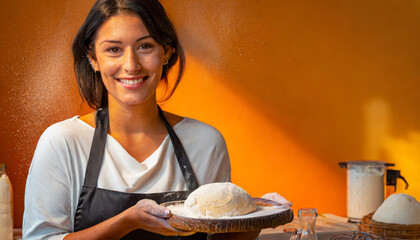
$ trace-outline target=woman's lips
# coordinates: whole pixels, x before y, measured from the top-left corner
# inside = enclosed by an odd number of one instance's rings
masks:
[[[120,84],[122,86],[127,89],[133,90],[139,88],[149,77],[150,76],[145,76],[143,77],[136,77],[118,78],[117,80]]]

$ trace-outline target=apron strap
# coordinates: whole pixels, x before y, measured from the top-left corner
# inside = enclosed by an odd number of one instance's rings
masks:
[[[84,183],[84,186],[93,187],[97,187],[97,181],[102,163],[103,156],[104,156],[106,140],[107,136],[109,121],[108,107],[106,106],[98,110],[96,116],[96,126],[93,139],[89,157],[87,165]]]
[[[164,122],[171,140],[178,163],[180,167],[188,188],[190,192],[191,192],[198,188],[198,182],[196,178],[193,170],[187,155],[181,142],[166,118],[162,110],[158,104],[159,113]]]
[[[105,147],[109,124],[109,116],[108,107],[106,107],[99,109],[96,116],[96,126],[86,170],[84,186],[92,187],[96,187],[105,150]],[[158,106],[160,116],[164,122],[171,140],[178,163],[189,191],[191,192],[198,188],[198,182],[182,144],[163,113],[160,107]]]

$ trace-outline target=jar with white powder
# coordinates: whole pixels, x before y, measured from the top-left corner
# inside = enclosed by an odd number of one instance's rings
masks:
[[[391,165],[380,161],[352,161],[350,162],[340,163],[340,167],[347,167],[347,215],[350,220],[355,221],[360,221],[363,216],[373,212],[381,205],[384,200],[385,192],[385,178],[386,166]]]
[[[13,212],[12,191],[12,186],[9,178],[5,170],[6,167],[4,163],[1,163],[0,166],[0,239],[5,240],[13,240]]]

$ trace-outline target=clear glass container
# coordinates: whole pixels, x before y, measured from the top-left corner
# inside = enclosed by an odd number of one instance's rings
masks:
[[[286,232],[288,232],[292,233],[290,240],[318,240],[317,235],[315,229],[316,229],[315,225],[316,223],[317,213],[317,209],[315,208],[303,208],[298,210],[298,213],[300,229],[290,229]]]
[[[317,209],[315,208],[304,208],[298,210],[298,214],[300,226],[300,231],[301,231],[299,239],[304,240],[316,240],[318,239],[316,234],[315,227],[316,220],[317,216]]]

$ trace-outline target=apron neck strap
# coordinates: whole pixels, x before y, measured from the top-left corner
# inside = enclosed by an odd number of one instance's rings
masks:
[[[85,175],[84,186],[91,187],[96,187],[105,150],[106,141],[109,125],[109,111],[107,105],[106,107],[99,109],[96,116],[96,126],[93,139]],[[175,155],[189,191],[191,192],[198,188],[198,182],[196,178],[187,155],[178,137],[169,123],[160,107],[158,105],[159,114],[165,125],[173,146]]]
[[[185,179],[189,191],[193,191],[198,188],[198,182],[196,178],[187,155],[181,142],[174,131],[170,124],[166,118],[160,106],[158,106],[159,112],[161,118],[164,122],[171,140],[177,160],[184,178],[184,181]]]
[[[104,156],[107,134],[109,126],[109,118],[108,107],[106,106],[98,110],[96,114],[96,127],[94,133],[92,144],[86,170],[84,185],[90,187],[96,187],[99,174],[102,163],[103,156]]]

